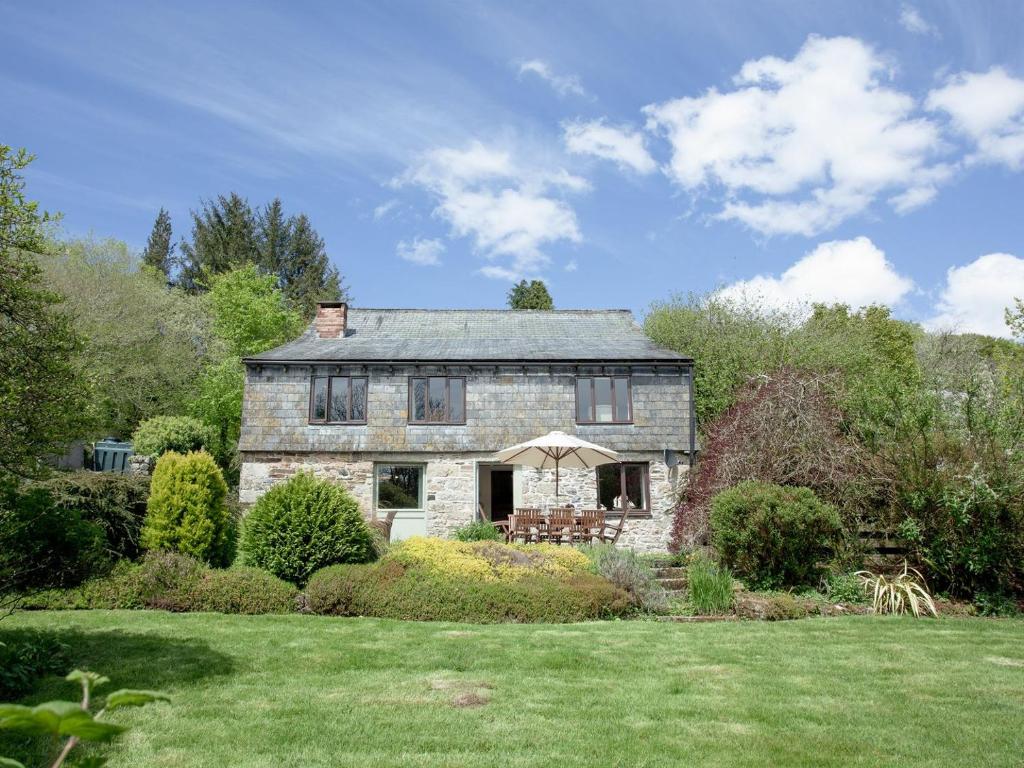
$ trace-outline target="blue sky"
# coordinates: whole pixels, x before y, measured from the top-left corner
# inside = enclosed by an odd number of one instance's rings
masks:
[[[676,291],[754,294],[775,305],[815,299],[891,303],[901,316],[935,326],[1002,334],[1001,309],[1024,290],[1024,4],[1017,2],[715,2],[667,3],[142,3],[0,2],[0,142],[27,147],[39,156],[28,175],[31,196],[64,215],[68,233],[117,236],[141,248],[161,205],[171,210],[176,237],[187,234],[188,212],[203,198],[235,190],[259,205],[278,195],[289,210],[309,213],[359,306],[501,307],[512,278],[545,278],[559,307],[627,307],[639,312]]]

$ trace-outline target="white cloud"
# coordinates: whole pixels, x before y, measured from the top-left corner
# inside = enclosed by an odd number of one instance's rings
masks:
[[[443,242],[437,239],[425,239],[417,237],[410,241],[399,241],[396,251],[400,258],[415,264],[426,266],[440,265],[440,256],[445,252],[445,246]]]
[[[940,295],[937,314],[923,323],[929,330],[952,330],[960,332],[970,332],[1008,338],[1012,336],[1005,322],[1004,311],[1014,305],[1014,298],[1024,298],[1024,259],[1005,253],[992,253],[980,257],[966,266],[948,268],[945,285]]]
[[[915,104],[911,97],[882,83],[891,74],[887,62],[860,39],[810,37],[792,60],[769,57],[746,62],[734,79],[735,89],[722,92],[713,87],[699,97],[686,97],[646,106],[647,128],[666,137],[673,153],[665,172],[679,185],[692,193],[709,186],[722,190],[727,201],[717,218],[736,220],[764,234],[817,234],[866,209],[880,195],[888,191],[897,210],[907,210],[910,203],[927,200],[952,169],[930,163],[930,156],[942,146],[938,129],[930,120],[913,116]]]
[[[1012,76],[1000,67],[995,67],[984,73],[961,72],[950,77],[942,88],[930,91],[926,103],[928,109],[945,112],[949,115],[954,129],[972,140],[976,146],[976,153],[968,160],[1003,163],[1016,170],[1024,169],[1024,80]]]
[[[569,273],[578,271],[578,263],[574,258],[564,265],[564,271]]]
[[[418,185],[431,193],[438,201],[433,213],[449,223],[453,236],[472,238],[476,249],[489,260],[512,259],[508,266],[490,265],[481,270],[484,274],[502,279],[533,274],[547,265],[549,260],[542,250],[545,245],[561,241],[578,242],[582,241],[575,210],[558,195],[563,192],[579,192],[590,188],[585,180],[562,169],[552,171],[544,167],[524,166],[514,161],[510,152],[474,142],[464,149],[442,148],[431,151],[405,173],[398,183]]]
[[[534,59],[519,63],[519,75],[530,74],[536,75],[546,82],[561,96],[572,94],[586,97],[587,93],[576,75],[561,75],[555,74],[547,63],[538,59]]]
[[[914,34],[921,35],[933,36],[937,37],[939,33],[936,27],[927,21],[916,8],[908,4],[902,6],[899,20],[901,25],[908,31]]]
[[[581,121],[568,122],[563,125],[564,139],[568,152],[576,154],[587,154],[613,161],[623,168],[642,174],[650,173],[656,169],[656,164],[646,149],[644,136],[641,132],[625,127],[608,126],[602,119],[587,122]]]
[[[809,303],[843,303],[855,308],[873,304],[897,305],[914,287],[913,281],[898,273],[879,248],[869,239],[863,236],[854,239],[821,243],[778,276],[763,275],[730,284],[717,293],[724,298],[758,298],[771,308],[805,310]]]
[[[378,221],[386,217],[399,206],[399,200],[391,199],[375,207],[373,211],[373,216],[374,220]]]

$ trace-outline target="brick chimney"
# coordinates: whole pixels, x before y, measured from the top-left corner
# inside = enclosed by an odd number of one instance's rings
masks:
[[[347,324],[347,302],[318,302],[316,317],[314,323],[318,338],[325,339],[331,339],[344,337]]]

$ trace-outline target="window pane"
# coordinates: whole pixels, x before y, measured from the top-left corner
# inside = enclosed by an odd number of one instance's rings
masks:
[[[460,378],[449,379],[450,395],[450,416],[449,421],[454,422],[461,422],[465,420],[464,405],[464,380]]]
[[[311,412],[311,419],[317,421],[322,421],[326,419],[327,401],[327,378],[314,378],[312,384],[313,388]]]
[[[606,510],[614,510],[618,508],[619,500],[621,493],[620,468],[618,464],[600,465],[597,470],[598,484],[598,502],[600,507]]]
[[[577,380],[577,422],[587,422],[592,421],[593,417],[592,410],[591,385],[592,380],[589,378],[582,378]]]
[[[427,413],[427,420],[433,422],[440,422],[447,421],[446,392],[446,379],[442,377],[431,377],[429,380],[429,397]]]
[[[351,410],[350,419],[353,421],[366,421],[366,415],[367,379],[355,378],[351,380]]]
[[[607,377],[598,377],[594,379],[594,394],[596,405],[595,412],[596,422],[609,422],[613,421],[613,408],[611,379]]]
[[[377,509],[416,509],[420,508],[422,476],[423,471],[422,467],[384,465],[378,465],[376,469],[377,473]]]
[[[615,397],[615,421],[628,421],[630,417],[630,396],[629,379],[621,377],[615,379],[614,393]]]
[[[345,377],[331,377],[331,383],[329,421],[348,421],[348,400],[349,394],[348,385],[349,379]]]
[[[639,464],[628,464],[624,466],[625,474],[626,497],[628,500],[628,509],[647,509],[645,474],[647,466]]]
[[[413,379],[412,410],[413,408],[412,421],[426,421],[426,380],[421,378]]]

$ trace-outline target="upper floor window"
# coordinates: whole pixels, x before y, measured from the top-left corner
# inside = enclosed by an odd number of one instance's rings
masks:
[[[629,376],[577,377],[577,423],[632,423],[631,385]]]
[[[409,422],[423,424],[464,424],[466,419],[465,398],[465,379],[461,377],[412,377],[410,383]]]
[[[366,422],[367,381],[366,377],[331,376],[333,377],[313,377],[311,385],[311,394],[309,423],[342,424],[361,424]]]

